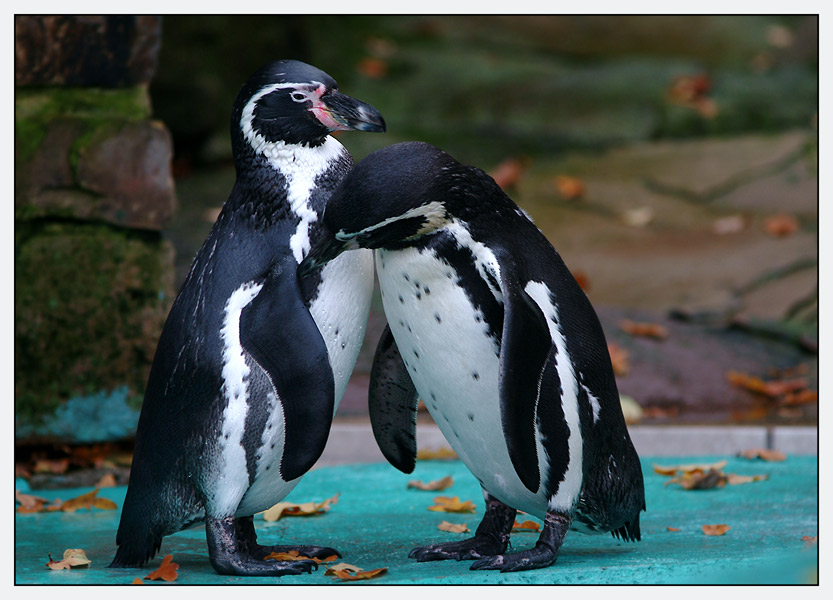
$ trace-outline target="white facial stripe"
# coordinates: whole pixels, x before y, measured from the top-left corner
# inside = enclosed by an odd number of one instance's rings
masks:
[[[582,439],[580,430],[577,383],[570,356],[567,351],[565,336],[556,322],[560,322],[557,306],[551,300],[551,295],[548,286],[541,282],[530,281],[525,288],[526,293],[533,299],[545,315],[552,340],[557,350],[557,369],[562,389],[561,405],[570,434],[569,439],[569,460],[566,471],[557,491],[549,500],[549,510],[569,511],[573,509],[581,491],[582,477]]]
[[[249,485],[245,451],[241,443],[248,409],[248,396],[247,381],[249,373],[240,339],[239,329],[242,310],[255,298],[262,288],[262,284],[247,282],[235,290],[226,302],[223,324],[220,334],[224,345],[222,374],[223,382],[222,392],[227,400],[227,405],[223,412],[220,445],[223,461],[222,469],[227,484],[218,489],[211,508],[221,514],[229,514],[233,512]]]
[[[381,222],[368,227],[356,233],[348,233],[341,229],[335,236],[339,241],[347,241],[361,235],[370,233],[377,230],[385,227],[400,220],[421,217],[425,218],[427,222],[415,235],[421,235],[437,229],[443,226],[446,221],[446,211],[442,202],[435,201],[410,209],[400,215],[388,218]]]

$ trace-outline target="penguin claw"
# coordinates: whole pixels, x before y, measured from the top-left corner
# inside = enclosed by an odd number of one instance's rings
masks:
[[[518,552],[484,557],[472,564],[469,570],[499,570],[503,572],[514,572],[548,567],[555,563],[557,558],[557,552],[546,546],[536,546],[535,548]]]
[[[433,544],[412,549],[409,554],[409,558],[416,558],[418,562],[423,562],[453,559],[458,561],[463,560],[474,560],[504,551],[506,547],[496,543],[493,539],[484,537],[475,537],[456,542]]]

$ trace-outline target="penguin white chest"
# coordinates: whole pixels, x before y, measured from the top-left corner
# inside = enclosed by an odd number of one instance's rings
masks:
[[[377,268],[385,313],[404,362],[421,398],[451,446],[487,491],[509,505],[542,516],[548,506],[544,493],[535,494],[526,489],[517,476],[509,456],[502,428],[498,387],[499,361],[499,344],[489,333],[489,327],[480,311],[468,297],[452,268],[432,251],[409,248],[396,251],[377,250]]]

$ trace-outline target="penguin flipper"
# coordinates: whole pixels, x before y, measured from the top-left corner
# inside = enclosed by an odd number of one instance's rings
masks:
[[[499,364],[499,392],[503,432],[511,460],[520,479],[530,491],[537,492],[541,482],[538,460],[536,430],[536,417],[542,376],[552,350],[552,343],[545,315],[533,299],[524,291],[520,281],[506,281],[503,274],[504,317]],[[510,269],[502,268],[503,273]]]
[[[418,402],[418,394],[405,366],[389,326],[386,326],[378,343],[370,375],[369,394],[369,413],[374,436],[381,451],[385,457],[394,467],[406,473],[414,472],[416,458],[416,425]]]
[[[242,311],[240,319],[240,341],[242,346],[265,371],[275,388],[283,409],[285,424],[285,438],[283,458],[280,467],[282,477],[287,481],[297,478],[307,472],[321,455],[328,437],[334,410],[334,379],[325,342],[302,297],[297,277],[297,265],[292,256],[287,255],[274,265],[266,277],[259,293]]]

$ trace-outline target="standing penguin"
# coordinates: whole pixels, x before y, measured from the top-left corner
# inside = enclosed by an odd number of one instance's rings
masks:
[[[363,339],[373,287],[373,252],[354,253],[300,283],[296,268],[319,233],[321,213],[334,187],[352,167],[351,155],[329,133],[336,130],[385,131],[384,120],[375,108],[340,93],[334,80],[321,70],[297,61],[276,61],[258,70],[240,90],[232,112],[231,129],[236,178],[233,190],[199,252],[166,321],[153,362],[138,426],[131,476],[116,540],[118,550],[110,567],[140,567],[158,552],[163,537],[204,521],[211,564],[219,573],[241,575],[284,575],[311,571],[313,561],[284,562],[264,559],[270,552],[296,549],[310,558],[336,553],[332,548],[313,546],[258,546],[252,516],[284,498],[319,457],[326,442],[334,412],[343,394]]]
[[[415,548],[410,555],[418,560],[477,559],[470,568],[517,571],[553,565],[567,531],[608,532],[625,540],[640,540],[639,515],[645,508],[643,479],[639,459],[628,434],[603,332],[594,310],[556,251],[523,211],[480,169],[463,165],[431,145],[413,142],[393,145],[369,155],[355,167],[331,198],[323,219],[331,234],[315,245],[299,269],[303,274],[348,249],[374,248],[384,308],[389,324],[378,345],[370,383],[370,412],[374,433],[384,455],[396,467],[408,473],[414,469],[417,397],[421,397],[446,439],[482,485],[487,511],[473,538]],[[534,549],[505,553],[517,509],[544,519],[542,534]]]

